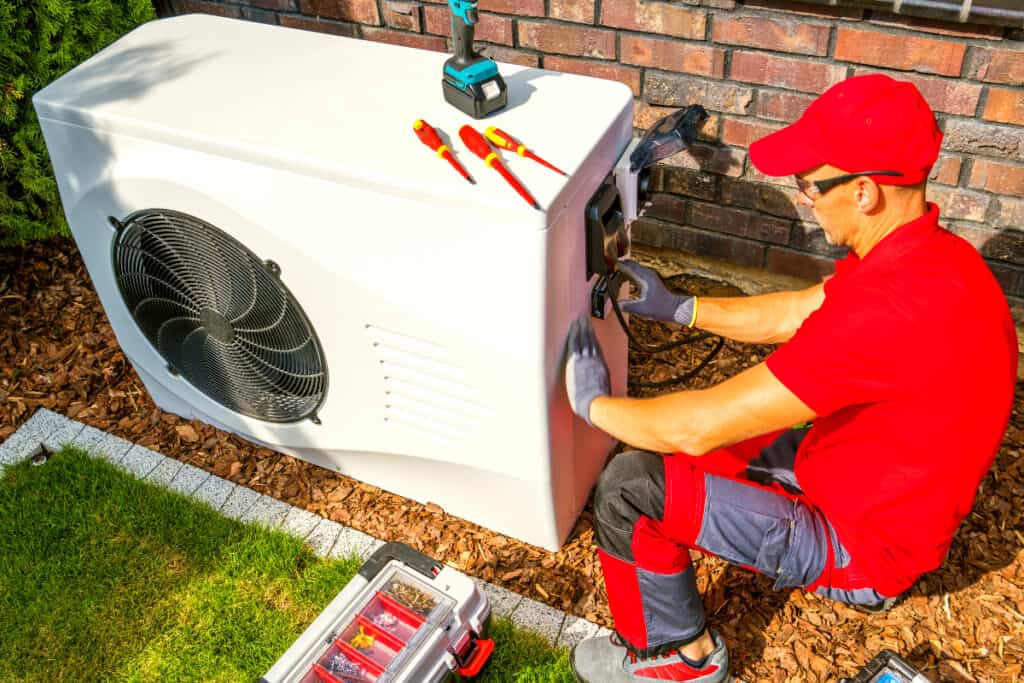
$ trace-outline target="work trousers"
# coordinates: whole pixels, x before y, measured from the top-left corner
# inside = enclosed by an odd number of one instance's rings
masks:
[[[662,654],[695,640],[705,630],[705,616],[689,554],[692,548],[774,578],[776,591],[798,586],[852,605],[875,605],[885,600],[858,571],[857,564],[843,546],[829,521],[804,497],[793,471],[796,451],[807,429],[792,429],[761,436],[698,458],[680,454],[666,456],[634,450],[616,455],[600,478],[595,497],[595,525],[600,560],[616,629],[631,650],[644,657]]]

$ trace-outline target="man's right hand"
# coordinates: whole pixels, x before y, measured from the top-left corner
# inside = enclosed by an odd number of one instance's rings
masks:
[[[696,299],[692,296],[674,294],[668,290],[657,272],[632,260],[624,259],[618,262],[617,269],[639,288],[639,298],[620,302],[621,310],[648,318],[668,322],[673,322],[692,327],[696,320]]]

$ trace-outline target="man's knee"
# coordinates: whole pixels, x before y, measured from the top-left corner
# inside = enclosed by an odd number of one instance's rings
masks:
[[[627,451],[619,454],[613,458],[600,477],[595,494],[595,526],[599,546],[622,557],[627,557],[634,524],[642,515],[659,521],[663,518],[665,484],[663,456],[643,451]]]

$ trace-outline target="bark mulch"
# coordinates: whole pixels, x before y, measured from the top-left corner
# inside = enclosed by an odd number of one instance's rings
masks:
[[[578,615],[610,625],[603,585],[595,555],[591,510],[584,511],[571,538],[559,552],[550,553],[447,515],[435,506],[419,504],[284,455],[260,448],[198,422],[188,422],[156,408],[119,347],[72,241],[58,240],[0,251],[0,440],[5,439],[39,407],[45,407],[386,540],[400,540],[483,579]],[[975,508],[961,526],[945,566],[921,578],[905,600],[885,616],[870,616],[799,590],[775,593],[765,578],[705,557],[696,558],[697,575],[711,623],[726,637],[737,675],[747,681],[830,681],[853,674],[881,648],[895,649],[937,681],[1019,681],[1024,660],[1024,506],[1024,476],[1020,454],[1024,441],[1024,388],[1019,383],[1013,415],[995,466],[983,482]],[[635,396],[657,393],[636,384],[665,379],[695,364],[710,348],[711,340],[660,355],[630,351],[630,385]],[[729,342],[715,361],[686,387],[711,385],[763,359],[772,348]],[[638,339],[649,344],[658,344],[680,333],[661,324],[638,320],[632,324]],[[683,277],[674,280],[701,293],[735,293],[719,283]]]

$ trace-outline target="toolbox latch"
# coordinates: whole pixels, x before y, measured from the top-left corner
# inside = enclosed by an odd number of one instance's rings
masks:
[[[494,641],[491,639],[474,639],[471,643],[469,650],[464,657],[457,657],[458,665],[456,670],[459,675],[467,678],[471,678],[478,675],[494,650]]]

